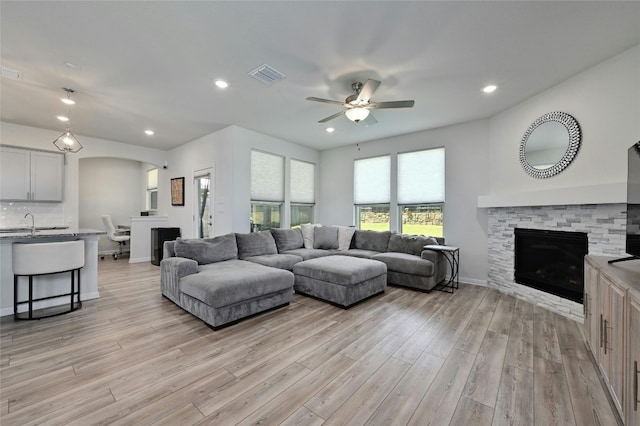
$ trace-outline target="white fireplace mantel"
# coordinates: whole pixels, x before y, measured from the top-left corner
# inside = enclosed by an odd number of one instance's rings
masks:
[[[626,182],[618,182],[613,183],[573,187],[567,188],[559,188],[536,191],[482,195],[478,197],[478,208],[504,207],[537,206],[572,205],[601,204],[609,204],[626,203]]]

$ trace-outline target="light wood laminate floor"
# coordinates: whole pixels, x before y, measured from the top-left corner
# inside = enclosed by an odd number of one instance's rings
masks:
[[[99,262],[100,299],[86,302],[81,310],[59,317],[30,322],[14,322],[9,316],[1,319],[0,422],[3,426],[35,424],[212,425],[565,425],[613,425],[617,423],[579,331],[577,323],[489,288],[462,284],[454,295],[440,292],[422,293],[395,287],[347,311],[297,294],[290,306],[263,314],[216,332],[163,297],[159,288],[159,268],[150,264],[128,264],[126,259]]]

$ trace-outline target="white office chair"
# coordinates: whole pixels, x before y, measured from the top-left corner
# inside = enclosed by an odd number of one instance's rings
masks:
[[[102,215],[102,219],[104,224],[106,228],[108,238],[113,241],[118,243],[118,252],[113,254],[114,260],[116,260],[123,252],[123,247],[130,239],[129,230],[125,231],[116,229],[113,223],[110,215]]]

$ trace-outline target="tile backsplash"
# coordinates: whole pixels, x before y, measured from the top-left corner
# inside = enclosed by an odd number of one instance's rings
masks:
[[[0,201],[0,228],[6,228],[27,226],[31,226],[30,217],[28,220],[24,218],[25,214],[29,212],[33,214],[35,221],[35,225],[39,227],[44,226],[68,226],[65,216],[64,203],[18,202]]]

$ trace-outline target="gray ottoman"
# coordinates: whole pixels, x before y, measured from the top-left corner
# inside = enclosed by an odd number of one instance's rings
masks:
[[[384,292],[387,280],[386,274],[387,270],[386,264],[373,260],[354,257],[337,255],[317,258],[297,263],[293,269],[295,277],[294,290],[299,293],[319,298],[345,308],[376,294]]]

